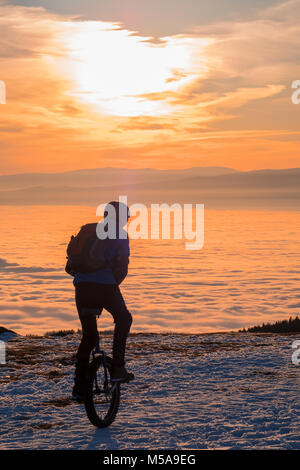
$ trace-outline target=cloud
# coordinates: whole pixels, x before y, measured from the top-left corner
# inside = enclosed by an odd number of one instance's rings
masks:
[[[238,0],[212,0],[205,2],[190,0],[158,0],[126,0],[126,8],[123,8],[122,1],[118,0],[89,0],[85,3],[81,0],[64,1],[60,0],[7,0],[8,3],[30,6],[42,6],[50,10],[64,14],[73,15],[82,20],[102,20],[122,22],[128,30],[138,31],[141,35],[154,36],[157,42],[163,37],[189,31],[193,27],[202,24],[210,24],[222,19],[239,18],[245,18],[262,8],[280,2],[280,0],[249,0],[242,2]]]
[[[0,46],[0,58],[14,59],[26,58],[37,58],[44,54],[57,54],[60,52],[56,49],[57,43],[54,34],[59,31],[59,16],[48,12],[42,8],[34,8],[8,5],[0,1],[1,16],[0,14],[0,27],[1,31]]]
[[[61,269],[48,267],[46,268],[38,266],[21,266],[17,263],[8,263],[5,259],[1,258],[0,259],[0,271],[3,271],[11,273],[23,273],[27,274],[34,273],[41,273],[46,272],[44,273],[61,271]],[[55,275],[54,278],[56,278]]]
[[[300,0],[292,0],[270,8],[257,10],[252,19],[219,21],[202,24],[186,32],[163,37],[159,41],[144,37],[118,23],[99,21],[87,21],[38,8],[0,4],[0,41],[1,79],[7,84],[7,104],[1,107],[0,124],[2,157],[0,172],[31,171],[54,171],[85,167],[87,154],[91,166],[119,166],[187,167],[197,164],[225,165],[242,169],[268,166],[282,167],[282,157],[286,155],[284,166],[294,166],[299,154],[299,143],[289,131],[295,131],[298,121],[297,106],[291,106],[289,87],[292,81],[300,76],[300,30],[298,26]],[[285,131],[287,132],[282,148],[274,140]],[[248,137],[253,129],[255,137]]]
[[[0,270],[12,267],[15,267],[19,265],[16,263],[8,263],[5,259],[1,258],[0,259]]]
[[[209,48],[219,64],[224,77],[243,77],[251,86],[277,84],[287,79],[291,80],[291,72],[297,73],[300,69],[299,58],[300,31],[298,27],[300,0],[293,0],[262,11],[252,20],[236,22],[225,22],[196,29],[198,35],[208,35],[215,40]]]
[[[18,132],[22,131],[22,127],[14,127],[4,126],[0,126],[0,133],[20,133]]]

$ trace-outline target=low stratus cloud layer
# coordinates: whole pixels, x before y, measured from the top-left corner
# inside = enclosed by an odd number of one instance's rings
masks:
[[[133,331],[151,332],[156,331],[190,332],[194,333],[229,330],[283,319],[299,314],[300,303],[299,292],[299,269],[296,263],[300,243],[299,239],[300,221],[293,212],[265,211],[205,211],[205,242],[202,250],[186,251],[185,240],[131,240],[131,258],[128,276],[122,285],[122,291],[133,317]],[[1,207],[2,232],[7,234],[0,257],[0,325],[20,333],[43,333],[51,330],[79,328],[80,324],[75,305],[72,278],[64,272],[66,245],[72,233],[76,233],[84,221],[95,220],[95,207],[29,206],[12,207]],[[105,311],[98,322],[100,331],[113,328],[112,316]]]
[[[299,15],[300,0],[291,0],[261,11],[247,21],[225,21],[193,28],[185,33],[154,39],[126,29],[123,24],[100,21],[90,21],[52,13],[44,9],[7,5],[0,1],[0,79],[5,81],[7,88],[7,104],[0,107],[0,173],[10,173],[25,171],[57,171],[75,168],[102,166],[177,168],[195,165],[219,165],[247,169],[269,167],[278,168],[299,166],[299,108],[291,103],[291,82],[300,77],[299,49],[300,44]]]

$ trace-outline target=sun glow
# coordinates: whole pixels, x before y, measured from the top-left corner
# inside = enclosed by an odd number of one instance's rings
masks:
[[[151,42],[151,38],[140,37],[133,32],[119,28],[119,25],[100,22],[82,22],[76,31],[72,31],[68,36],[67,43],[71,62],[69,71],[75,80],[75,88],[72,92],[79,100],[92,105],[101,113],[119,116],[159,115],[171,113],[175,107],[172,103],[172,93],[181,89],[196,79],[206,74],[208,67],[204,51],[209,41],[191,37],[178,36],[161,38],[161,42]]]

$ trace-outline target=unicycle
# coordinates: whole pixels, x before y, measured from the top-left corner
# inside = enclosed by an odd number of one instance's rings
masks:
[[[110,375],[112,359],[106,355],[105,351],[100,351],[99,344],[98,342],[95,349],[92,354],[92,360],[89,367],[87,385],[84,404],[88,418],[93,425],[99,428],[104,428],[109,426],[114,420],[119,409],[120,397],[120,382],[111,382]]]

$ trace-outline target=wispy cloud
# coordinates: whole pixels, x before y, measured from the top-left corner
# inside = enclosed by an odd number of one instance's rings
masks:
[[[10,263],[5,260],[6,259],[0,258],[0,271],[4,271],[8,273],[45,273],[61,271],[61,269],[47,267],[33,266],[22,266],[17,263]]]

